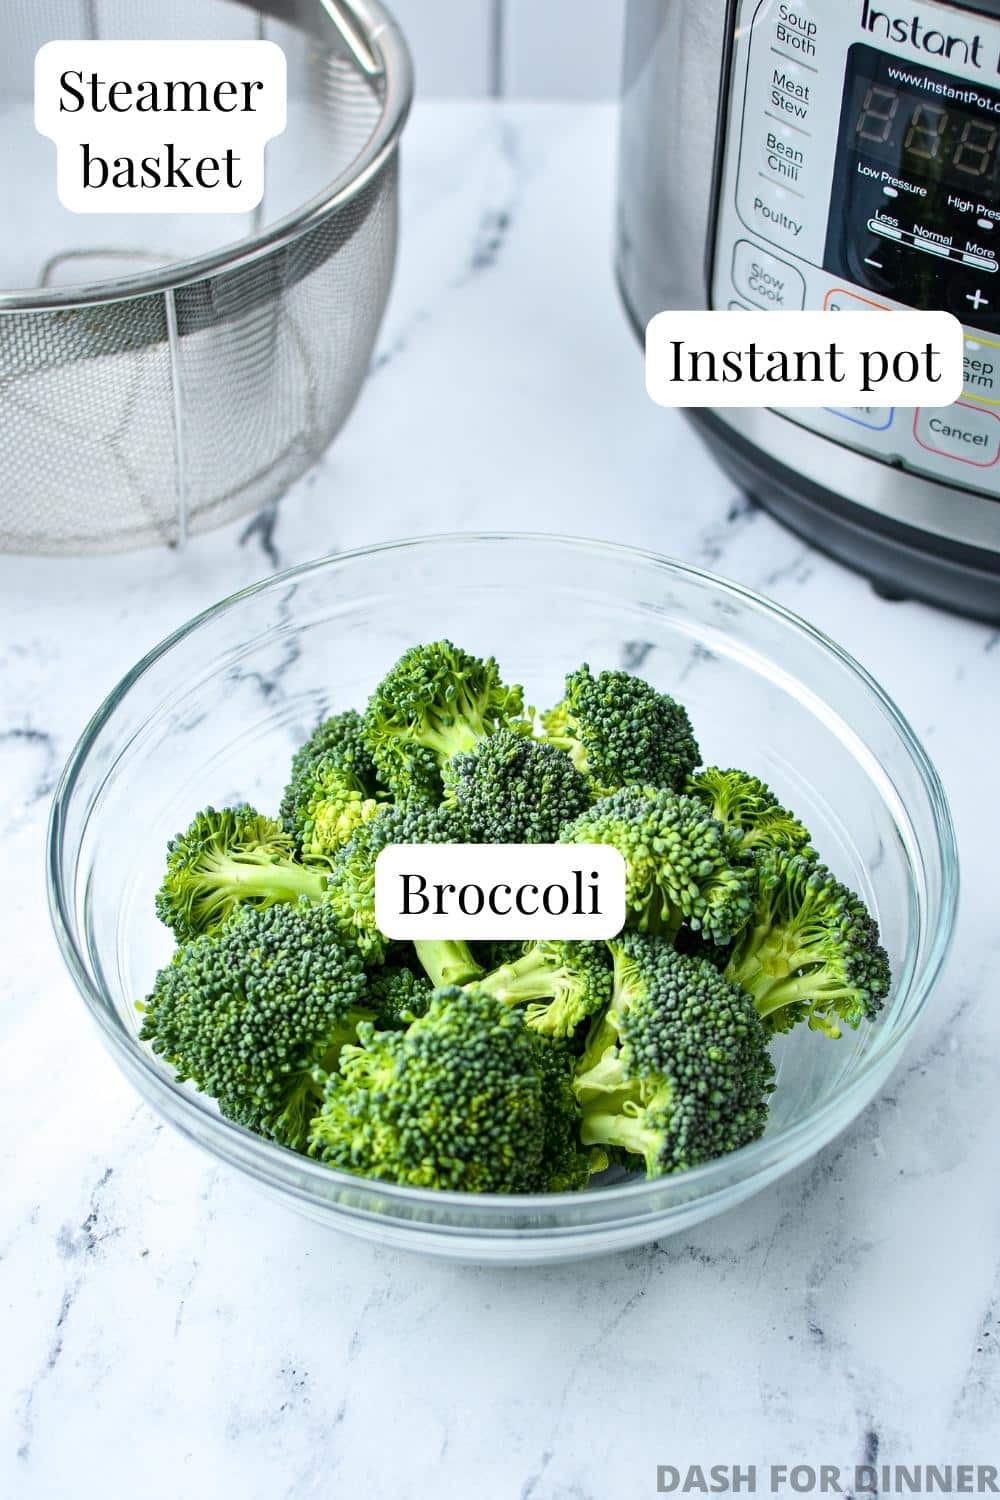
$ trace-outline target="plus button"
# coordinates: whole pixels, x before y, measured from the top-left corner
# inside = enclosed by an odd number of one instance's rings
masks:
[[[974,294],[967,294],[965,299],[971,303],[974,310],[978,312],[982,306],[989,306],[989,300],[983,296],[981,289],[977,288]]]

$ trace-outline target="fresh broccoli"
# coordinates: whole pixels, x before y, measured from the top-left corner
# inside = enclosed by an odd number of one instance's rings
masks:
[[[409,649],[378,685],[371,697],[364,717],[365,737],[381,777],[399,799],[430,795],[440,784],[438,774],[456,754],[472,751],[480,740],[497,729],[506,727],[528,733],[530,728],[523,720],[523,689],[503,684],[494,658],[482,661],[445,640]]]
[[[594,1026],[576,1073],[574,1089],[582,1110],[582,1142],[641,1157],[650,1178],[693,1167],[750,1143],[762,1134],[775,1075],[768,1049],[768,1036],[747,993],[724,979],[710,963],[682,956],[663,939],[630,933],[613,943],[615,985],[612,1003]]]
[[[708,767],[689,777],[685,792],[703,803],[713,818],[726,825],[740,830],[742,850],[749,855],[759,848],[781,849],[790,854],[812,854],[810,832],[793,814],[783,807],[769,787],[756,777],[739,770]]]
[[[309,1123],[321,1099],[326,1075],[336,1067],[342,1046],[355,1040],[358,1024],[372,1019],[373,1011],[364,1005],[366,983],[361,961],[340,943],[335,915],[327,905],[304,901],[267,908],[245,907],[216,935],[198,937],[178,948],[171,962],[160,971],[145,1005],[140,1037],[175,1068],[179,1077],[216,1099],[223,1114],[244,1126],[295,1149],[305,1149]]]
[[[812,858],[765,850],[757,856],[757,903],[752,918],[736,944],[724,973],[750,994],[769,1031],[786,1032],[805,1019],[810,1027],[835,1038],[840,1035],[839,1021],[853,1028],[876,1017],[889,991],[891,978],[888,956],[880,944],[878,926],[861,899]]]
[[[583,1147],[580,1137],[582,1114],[572,1085],[577,1056],[568,1043],[538,1037],[536,1043],[536,1061],[542,1088],[544,1115],[542,1157],[539,1178],[534,1190],[545,1192],[577,1191],[586,1187],[593,1175],[606,1169],[609,1163],[608,1154],[602,1147]]]
[[[379,853],[390,844],[435,844],[463,842],[463,828],[453,812],[418,802],[383,807],[373,818],[360,824],[348,844],[338,851],[331,864],[327,884],[327,898],[340,918],[343,932],[357,948],[366,962],[383,963],[389,943],[375,921],[375,864]],[[477,978],[482,973],[466,942],[425,939],[413,944],[419,960],[435,985],[462,984]]]
[[[890,987],[889,963],[872,915],[820,862],[805,827],[753,774],[703,767],[688,715],[671,697],[623,671],[570,673],[561,702],[538,720],[519,687],[505,685],[495,659],[481,660],[442,640],[408,650],[376,688],[363,715],[347,710],[323,721],[295,755],[277,822],[248,806],[204,810],[171,844],[155,909],[180,942],[144,1005],[141,1037],[187,1081],[217,1100],[223,1114],[261,1135],[347,1171],[402,1184],[472,1192],[541,1193],[581,1189],[611,1161],[658,1176],[700,1165],[761,1135],[774,1082],[769,1039],[801,1022],[831,1037],[878,1014]],[[567,845],[585,860],[598,844],[618,849],[626,868],[626,931],[614,941],[390,941],[375,921],[375,866],[388,845],[502,843]]]
[[[562,842],[580,844],[608,844],[618,849],[626,863],[627,925],[674,939],[684,921],[712,942],[726,943],[744,926],[752,911],[751,873],[737,864],[740,836],[712,818],[701,803],[690,797],[651,787],[626,787],[601,800],[563,831]]]
[[[280,804],[279,816],[285,830],[295,839],[297,851],[308,856],[313,851],[323,856],[348,839],[355,823],[373,811],[377,792],[375,765],[362,736],[363,720],[355,710],[348,710],[322,721],[292,758],[291,775]]]
[[[568,752],[581,773],[587,777],[595,796],[602,797],[625,786],[639,784],[681,790],[689,773],[699,764],[700,755],[686,710],[667,694],[661,693],[643,680],[623,671],[604,671],[594,677],[586,664],[567,676],[563,700],[542,716],[543,735],[548,742]]]
[[[379,1025],[386,1028],[395,1028],[406,1025],[426,1012],[433,993],[433,986],[425,976],[416,974],[407,966],[388,965],[370,974],[366,1002],[374,1007]]]
[[[303,895],[314,900],[322,898],[326,883],[322,872],[296,863],[294,841],[280,825],[247,805],[217,811],[210,807],[197,815],[187,830],[169,842],[166,874],[155,901],[157,914],[180,941],[217,931],[237,907],[247,905],[263,907],[296,900]]]
[[[535,1042],[517,1013],[477,990],[437,989],[426,1014],[403,1031],[378,1032],[371,1026],[360,1027],[358,1044],[344,1049],[338,1073],[330,1076],[323,1105],[312,1124],[310,1151],[332,1166],[374,1178],[419,1187],[471,1192],[517,1193],[535,1190],[541,1178],[545,1137],[543,1094]]]
[[[461,816],[472,843],[555,843],[562,827],[586,809],[592,801],[587,782],[564,751],[507,729],[500,729],[480,741],[473,752],[456,755],[445,772],[445,803]]]
[[[525,1020],[531,1028],[550,1037],[569,1037],[581,1023],[608,1003],[611,994],[612,976],[606,945],[592,942],[538,941],[510,963],[504,964],[477,982],[478,987],[508,1005],[526,1004]]]

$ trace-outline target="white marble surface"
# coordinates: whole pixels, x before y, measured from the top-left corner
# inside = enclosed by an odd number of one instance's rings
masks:
[[[639,353],[617,304],[610,274],[614,117],[605,107],[459,105],[419,109],[407,139],[404,237],[399,277],[372,378],[349,427],[319,468],[276,508],[186,550],[83,562],[0,558],[0,943],[7,981],[2,1012],[3,1210],[0,1230],[2,1497],[240,1495],[245,1500],[342,1495],[621,1500],[656,1493],[656,1463],[918,1461],[997,1461],[999,1126],[995,781],[1000,634],[917,605],[880,602],[865,583],[810,550],[733,492],[683,422],[646,401]],[[960,933],[927,1023],[885,1092],[846,1135],[793,1177],[688,1237],[576,1267],[502,1273],[421,1262],[322,1232],[215,1168],[144,1109],[103,1052],[57,956],[43,902],[43,833],[53,780],[91,710],[138,655],[199,608],[274,569],[326,551],[410,533],[484,526],[573,531],[672,551],[762,589],[833,633],[885,683],[926,741],[947,784],[959,830],[965,885]]]

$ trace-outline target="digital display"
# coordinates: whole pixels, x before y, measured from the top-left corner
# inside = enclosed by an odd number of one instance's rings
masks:
[[[991,332],[1000,327],[1000,90],[918,62],[905,61],[865,44],[853,44],[848,56],[823,268],[849,283],[912,308],[947,308],[969,326]]]
[[[1000,171],[1000,97],[994,113],[982,91],[954,87],[958,95],[974,92],[988,108],[972,110],[963,104],[940,99],[926,89],[891,80],[891,72],[904,73],[905,69],[882,67],[879,77],[856,76],[851,112],[855,150],[899,170],[904,175],[979,194],[995,192]]]

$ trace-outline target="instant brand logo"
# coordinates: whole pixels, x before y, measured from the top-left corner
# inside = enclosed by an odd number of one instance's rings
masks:
[[[980,33],[966,34],[941,30],[929,25],[919,13],[901,15],[874,5],[871,0],[862,0],[861,23],[863,30],[876,38],[908,46],[924,54],[979,69],[984,68],[985,41]]]

